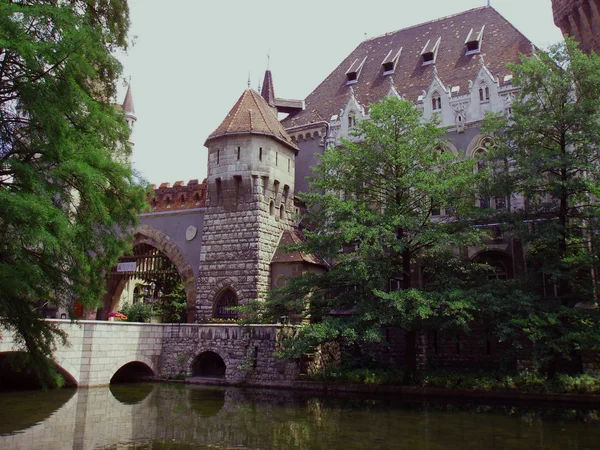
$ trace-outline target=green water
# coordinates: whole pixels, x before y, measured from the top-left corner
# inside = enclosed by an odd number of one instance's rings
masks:
[[[600,449],[600,411],[435,403],[404,400],[393,396],[374,398],[315,396],[287,391],[227,389],[180,385],[130,384],[109,387],[48,392],[13,392],[0,394],[0,449],[326,449]]]

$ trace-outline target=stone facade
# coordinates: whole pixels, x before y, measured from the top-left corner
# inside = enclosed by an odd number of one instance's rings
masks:
[[[580,44],[582,49],[587,52],[593,51],[600,53],[600,0],[552,0],[554,23],[565,33],[576,39]]]

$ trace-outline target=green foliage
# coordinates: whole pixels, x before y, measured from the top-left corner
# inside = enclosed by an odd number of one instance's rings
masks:
[[[128,230],[132,229],[144,204],[144,189],[134,177],[128,165],[123,163],[130,153],[129,132],[123,112],[112,104],[121,67],[111,52],[118,49],[125,49],[129,18],[126,0],[104,0],[57,2],[53,0],[17,0],[0,3],[0,191],[0,325],[14,333],[20,343],[31,353],[37,373],[41,376],[48,369],[44,361],[54,348],[56,337],[65,338],[54,325],[39,320],[33,309],[40,301],[70,307],[75,299],[87,306],[97,306],[105,285],[105,272],[129,246]]]
[[[155,310],[161,317],[163,323],[178,323],[183,321],[185,322],[186,317],[187,299],[184,284],[180,279],[175,282],[173,286],[168,286],[167,290],[158,298]]]
[[[488,157],[488,165],[480,189],[491,196],[507,196],[518,194],[526,199],[523,209],[509,214],[503,214],[493,219],[503,223],[503,229],[524,242],[527,252],[527,273],[520,283],[508,283],[506,287],[488,286],[482,308],[488,308],[488,316],[500,337],[520,346],[526,341],[531,341],[536,364],[549,364],[549,374],[556,370],[555,363],[558,358],[567,358],[583,349],[597,349],[600,341],[600,315],[597,309],[597,284],[595,280],[598,259],[598,222],[600,210],[597,202],[600,186],[598,143],[600,138],[600,56],[582,54],[574,41],[567,39],[565,43],[554,46],[547,52],[539,51],[531,58],[522,57],[522,64],[510,66],[520,90],[513,104],[511,120],[494,117],[485,118],[484,131],[492,137],[494,146]],[[588,307],[584,309],[573,309],[575,305]]]
[[[474,178],[472,161],[456,162],[449,152],[440,152],[446,146],[442,137],[445,132],[434,122],[424,120],[412,103],[389,97],[370,107],[370,119],[356,124],[353,140],[342,140],[342,147],[326,149],[310,184],[311,192],[302,196],[310,212],[304,219],[306,241],[292,249],[319,256],[329,264],[329,270],[324,273],[309,273],[293,279],[283,288],[272,293],[271,298],[256,314],[264,319],[277,321],[282,317],[297,317],[309,322],[293,338],[285,340],[283,354],[297,356],[324,342],[342,340],[349,345],[380,341],[382,326],[400,326],[410,331],[418,330],[435,323],[439,326],[465,325],[471,317],[471,305],[460,293],[466,287],[451,272],[470,272],[469,265],[451,249],[479,243],[479,232],[461,219],[471,215],[474,202]],[[416,289],[412,279],[415,264],[425,259],[435,261],[437,270],[427,273],[424,288]],[[432,220],[432,212],[443,207],[453,215]],[[401,280],[402,290],[387,290],[389,279]],[[407,353],[415,354],[414,343],[407,347]]]
[[[139,322],[146,323],[150,321],[150,317],[151,305],[143,302],[136,303],[128,303],[119,311],[127,317],[127,322]]]
[[[536,372],[528,371],[509,373],[511,372],[502,372],[470,371],[466,370],[443,371],[429,371],[425,373],[419,385],[425,387],[452,389],[471,389],[485,391],[500,391],[507,390],[523,392],[558,393],[600,394],[600,376],[588,374],[572,375],[558,374],[550,380]],[[310,379],[317,381],[347,383],[379,385],[404,385],[403,374],[399,370],[391,368],[354,368],[345,366],[329,367],[322,371],[311,376]]]

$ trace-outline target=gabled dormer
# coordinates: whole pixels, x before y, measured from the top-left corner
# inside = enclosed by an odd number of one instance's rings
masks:
[[[472,27],[470,30],[465,41],[465,55],[475,54],[480,52],[481,46],[485,25],[477,33]]]
[[[353,62],[349,68],[346,72],[346,85],[353,84],[357,82],[367,57],[366,56],[360,61],[357,57]]]
[[[431,41],[432,40],[428,40],[421,52],[422,65],[434,64],[436,60],[439,47],[441,40],[440,36],[434,45]]]
[[[382,62],[383,75],[389,75],[394,73],[396,68],[397,63],[400,56],[403,48],[402,47],[394,54],[394,50],[390,50]]]

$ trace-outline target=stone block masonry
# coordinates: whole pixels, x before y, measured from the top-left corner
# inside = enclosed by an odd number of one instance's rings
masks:
[[[55,353],[55,362],[79,386],[95,386],[108,385],[114,374],[125,365],[132,362],[144,363],[156,375],[193,374],[192,366],[197,357],[207,351],[216,353],[225,363],[225,381],[232,384],[247,383],[261,385],[276,385],[289,384],[298,375],[297,366],[293,361],[281,360],[274,357],[280,327],[273,325],[256,325],[248,327],[219,324],[210,325],[198,324],[149,324],[118,322],[82,321],[74,323],[62,320],[54,320],[68,335],[70,345],[58,347]],[[5,331],[0,331],[0,353],[22,351],[10,334]]]

